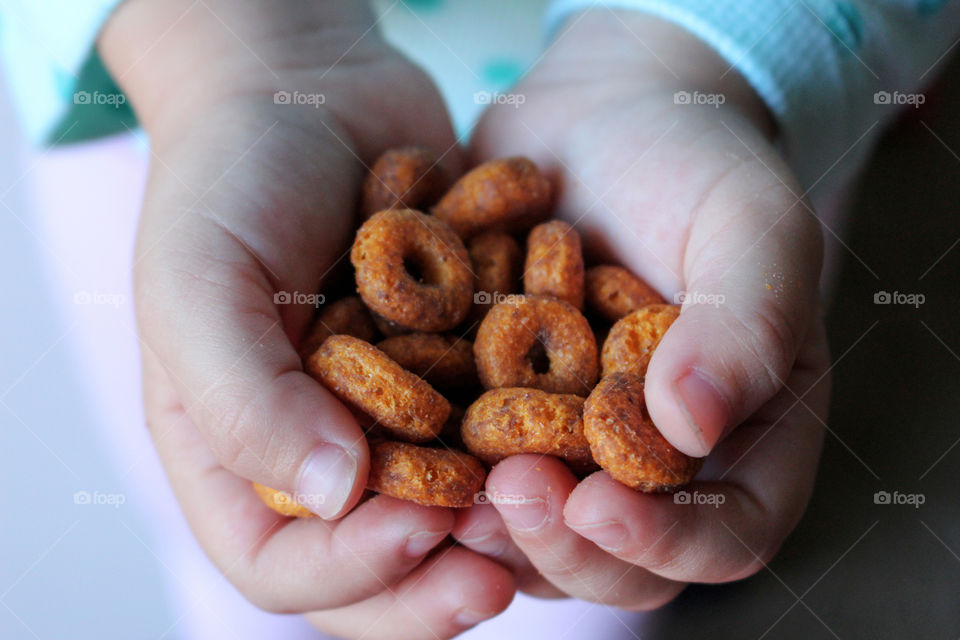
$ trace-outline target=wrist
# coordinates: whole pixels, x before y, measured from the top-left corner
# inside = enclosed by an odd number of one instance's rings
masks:
[[[152,135],[162,130],[179,129],[215,106],[255,96],[271,103],[275,92],[287,89],[318,92],[339,80],[344,70],[385,57],[390,50],[370,27],[374,21],[365,3],[311,2],[264,0],[237,2],[233,0],[211,0],[198,4],[183,0],[126,0],[105,25],[98,44],[104,63],[130,100],[143,126]]]
[[[616,84],[617,88],[627,87],[639,95],[673,95],[679,92],[708,94],[722,97],[723,108],[735,110],[752,123],[768,140],[774,136],[775,125],[766,105],[740,73],[704,42],[681,27],[640,11],[612,11],[601,7],[572,16],[557,29],[556,39],[542,64],[547,77],[565,76],[570,82],[595,86],[600,97],[610,91],[604,85]]]

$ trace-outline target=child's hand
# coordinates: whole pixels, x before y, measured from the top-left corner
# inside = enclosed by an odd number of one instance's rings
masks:
[[[450,171],[458,170],[456,143],[440,97],[426,76],[380,41],[361,3],[336,3],[131,0],[119,8],[100,42],[105,60],[130,97],[152,140],[152,159],[135,257],[137,312],[142,345],[147,420],[161,458],[193,532],[212,560],[253,603],[273,611],[308,612],[318,628],[348,637],[449,637],[505,608],[515,592],[511,574],[490,559],[461,548],[444,550],[422,565],[423,557],[451,532],[455,518],[450,510],[422,507],[380,495],[338,521],[285,519],[268,510],[252,492],[250,479],[298,495],[323,518],[335,518],[354,508],[364,488],[369,459],[362,432],[347,409],[301,370],[295,344],[315,310],[311,304],[275,304],[275,292],[314,294],[342,262],[349,243],[363,169],[384,149],[415,142],[435,150]],[[273,99],[276,90],[288,91],[291,99]]]
[[[764,108],[743,80],[702,43],[675,27],[642,15],[598,9],[583,15],[514,91],[526,97],[523,106],[497,105],[487,114],[474,135],[475,160],[525,153],[557,177],[562,187],[558,212],[584,235],[586,246],[633,269],[669,297],[682,290],[694,304],[686,307],[656,351],[646,378],[646,399],[652,419],[675,446],[696,457],[711,454],[697,480],[680,496],[638,494],[599,472],[579,483],[563,464],[549,457],[519,456],[500,462],[487,479],[488,496],[524,496],[527,503],[478,507],[459,515],[455,535],[471,548],[498,557],[515,568],[522,587],[541,594],[563,593],[630,609],[652,608],[671,599],[689,582],[724,582],[751,575],[769,560],[798,521],[810,495],[821,444],[828,393],[828,355],[818,306],[821,236],[817,220],[801,200],[801,191],[772,145]],[[549,584],[529,570],[527,558]]]

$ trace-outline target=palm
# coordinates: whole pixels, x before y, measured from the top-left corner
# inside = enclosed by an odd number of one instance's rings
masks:
[[[780,182],[753,154],[782,171],[769,146],[735,114],[707,108],[673,105],[673,94],[637,91],[619,97],[615,103],[587,105],[581,96],[605,92],[601,86],[545,84],[534,78],[515,89],[527,98],[521,109],[500,109],[489,112],[472,143],[479,157],[512,153],[527,154],[558,178],[563,187],[557,209],[562,217],[575,222],[590,248],[629,265],[663,291],[681,290],[684,283],[684,261],[692,226],[714,194],[726,186],[724,179],[736,178],[735,188],[723,195],[729,200],[772,188]],[[796,200],[782,184],[778,204],[783,210]],[[581,104],[560,118],[556,117],[557,104]]]

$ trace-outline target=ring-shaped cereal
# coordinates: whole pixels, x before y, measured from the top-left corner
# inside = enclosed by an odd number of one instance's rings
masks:
[[[370,443],[370,469],[367,488],[382,494],[428,506],[457,507],[469,507],[475,503],[476,495],[482,490],[487,471],[478,459],[466,453],[454,450],[423,447],[400,442],[380,441]]]
[[[301,344],[300,351],[303,358],[308,358],[330,335],[345,334],[350,335],[371,343],[377,337],[377,329],[369,311],[358,296],[348,296],[323,307],[315,319],[308,333]]]
[[[461,322],[470,309],[473,295],[473,275],[469,266],[469,258],[461,240],[448,226],[438,219],[412,210],[386,210],[376,214],[363,224],[358,231],[351,253],[351,261],[355,267],[358,291],[369,308],[387,320],[416,331],[433,332],[449,330]]]
[[[630,373],[619,372],[604,376],[587,399],[584,406],[584,433],[589,442],[594,460],[617,481],[642,492],[671,492],[690,482],[702,466],[703,459],[689,457],[675,448],[663,437],[650,418],[645,405],[643,378]]]
[[[582,311],[584,302],[584,265],[580,235],[566,222],[554,220],[538,225],[532,229],[527,240],[527,251],[524,274],[524,290],[526,294],[551,296],[563,300]]]
[[[548,217],[552,190],[550,182],[532,161],[524,157],[510,157],[494,160],[481,164],[459,178],[432,210],[433,214],[446,222],[462,237],[467,238],[485,231],[517,232],[529,228]]]
[[[516,240],[506,233],[488,232],[473,237],[468,244],[468,252],[475,276],[474,286],[475,292],[473,309],[470,315],[470,320],[479,323],[492,305],[502,296],[513,294],[518,288],[523,260],[523,254]]]
[[[427,442],[439,434],[450,412],[449,402],[426,382],[415,374],[406,370],[373,345],[348,335],[336,335],[328,338],[307,361],[307,371],[333,393],[375,419],[377,424],[390,430],[395,436],[414,442]]]
[[[464,444],[471,453],[491,465],[508,456],[529,453],[555,456],[565,460],[574,470],[585,471],[595,467],[588,442],[583,431],[583,397],[570,394],[553,394],[531,388],[501,388],[487,391],[469,407],[462,423],[461,432]]]
[[[404,368],[418,375],[435,387],[447,389],[468,387],[477,384],[476,366],[471,342],[452,335],[440,334],[412,333],[387,338],[375,345]]]
[[[565,302],[552,298],[536,296],[512,296],[491,309],[481,324],[474,345],[478,372],[482,385],[488,389],[507,387],[530,387],[553,393],[587,396],[598,378],[599,368],[596,342],[588,322],[577,309]]]
[[[597,313],[610,322],[615,322],[634,311],[648,305],[664,303],[663,298],[647,283],[626,269],[618,266],[610,265],[598,265],[587,270],[585,276],[585,294],[587,308]]]
[[[365,180],[362,188],[361,207],[362,218],[366,219],[379,211],[387,209],[424,209],[431,205],[443,195],[447,185],[447,180],[434,154],[426,148],[413,146],[387,150],[375,162]]]
[[[410,334],[413,330],[386,319],[379,314],[372,312],[370,314],[377,330],[385,337],[390,337]]]
[[[680,307],[675,305],[653,304],[637,310],[622,318],[613,325],[603,344],[601,358],[603,376],[618,372],[629,372],[644,378],[653,353],[668,329],[680,314]]]

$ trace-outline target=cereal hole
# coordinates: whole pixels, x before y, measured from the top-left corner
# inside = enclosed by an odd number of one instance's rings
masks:
[[[550,360],[543,342],[542,338],[538,335],[526,356],[530,363],[533,370],[536,374],[546,374],[550,369]]]

